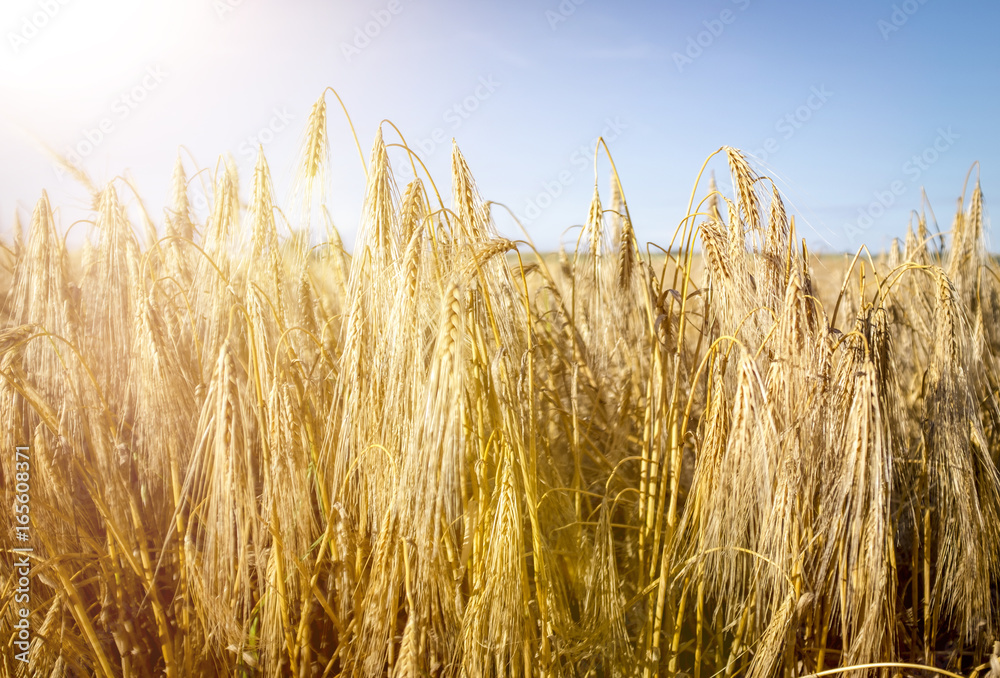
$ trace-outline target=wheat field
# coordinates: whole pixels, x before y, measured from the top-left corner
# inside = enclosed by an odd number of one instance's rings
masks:
[[[349,254],[321,203],[328,159],[327,106],[322,96],[311,111],[298,179],[304,206],[292,220],[278,207],[262,152],[243,205],[234,164],[219,162],[207,219],[194,216],[183,162],[172,171],[172,205],[161,222],[127,216],[125,181],[93,187],[92,225],[82,250],[69,250],[44,193],[25,227],[3,244],[0,352],[0,469],[4,507],[31,502],[28,526],[9,509],[0,536],[0,676],[690,676],[1000,676],[1000,278],[984,244],[983,198],[977,181],[969,181],[950,228],[940,237],[920,217],[885,254],[863,249],[820,275],[775,187],[730,146],[712,155],[729,166],[735,194],[725,196],[701,173],[672,239],[656,247],[638,243],[617,172],[603,195],[596,189],[576,247],[551,256],[499,235],[492,216],[504,207],[482,199],[461,151],[453,148],[450,198],[428,176],[397,187],[381,130],[370,151],[362,225]],[[30,650],[20,656],[17,609],[21,534],[30,534]],[[30,474],[16,463],[18,446],[30,450]]]

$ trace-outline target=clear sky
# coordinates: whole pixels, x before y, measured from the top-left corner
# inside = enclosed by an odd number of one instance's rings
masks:
[[[44,187],[61,210],[62,228],[84,215],[85,191],[56,171],[42,144],[64,153],[76,149],[78,163],[99,183],[128,170],[156,220],[161,220],[174,161],[182,144],[200,167],[213,167],[220,154],[233,154],[247,189],[255,143],[263,141],[280,201],[286,195],[310,107],[328,85],[339,91],[356,125],[366,158],[380,120],[396,122],[444,190],[449,182],[450,139],[456,138],[485,198],[509,205],[544,249],[576,237],[566,229],[585,220],[594,180],[593,140],[603,134],[617,164],[639,240],[666,244],[683,213],[704,158],[724,144],[752,153],[758,168],[775,179],[798,217],[798,229],[814,249],[853,250],[863,243],[880,250],[902,234],[924,186],[941,228],[948,229],[968,168],[978,160],[988,209],[1000,185],[1000,137],[997,132],[1000,79],[1000,3],[993,1],[895,0],[713,0],[702,2],[375,0],[328,2],[317,0],[4,0],[0,13],[0,231],[9,237],[15,209],[25,220]],[[330,208],[347,244],[353,242],[363,197],[363,170],[345,121],[330,94]],[[500,232],[516,237],[513,221],[496,211]],[[603,158],[597,171],[607,203],[608,163]],[[713,161],[723,191],[729,184],[724,164]]]

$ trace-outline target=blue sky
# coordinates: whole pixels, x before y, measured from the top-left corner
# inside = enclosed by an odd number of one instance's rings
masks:
[[[773,177],[797,216],[799,232],[815,250],[881,249],[903,234],[925,188],[940,227],[947,230],[968,169],[978,159],[988,209],[1000,183],[1000,138],[997,128],[1000,48],[995,40],[1000,4],[935,0],[620,2],[589,0],[483,2],[450,0],[367,0],[356,2],[249,0],[178,0],[168,3],[128,0],[11,0],[0,11],[0,228],[8,238],[15,209],[25,218],[44,187],[61,210],[62,228],[84,216],[85,192],[56,170],[41,146],[77,151],[79,164],[99,183],[128,170],[155,220],[160,220],[175,159],[182,144],[200,167],[213,168],[220,154],[233,154],[248,186],[255,142],[263,141],[280,201],[287,194],[310,106],[327,86],[336,88],[348,107],[367,155],[380,120],[394,121],[446,191],[451,137],[464,152],[484,197],[508,205],[543,249],[576,239],[569,227],[584,221],[593,188],[593,139],[604,134],[619,171],[639,240],[666,244],[683,214],[704,158],[724,144],[751,152],[759,170]],[[348,127],[329,94],[331,157],[329,205],[347,244],[352,243],[363,199],[363,172]],[[497,227],[508,236],[519,234],[511,219],[496,210]],[[597,168],[606,202],[609,165],[603,157]],[[729,183],[725,164],[713,161],[723,191]]]

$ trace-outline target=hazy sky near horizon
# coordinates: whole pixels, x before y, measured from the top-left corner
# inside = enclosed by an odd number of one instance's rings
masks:
[[[356,127],[366,160],[380,121],[395,122],[447,194],[452,137],[465,154],[483,197],[509,206],[543,249],[577,238],[570,227],[584,222],[594,185],[593,141],[603,135],[615,160],[640,242],[669,243],[705,159],[723,144],[743,149],[762,173],[772,176],[796,215],[799,232],[815,250],[881,249],[903,234],[925,188],[939,226],[948,229],[969,166],[979,160],[987,211],[1000,186],[998,2],[925,0],[610,2],[602,0],[512,0],[502,3],[450,0],[365,0],[358,2],[250,0],[6,0],[0,9],[0,231],[9,240],[15,211],[26,221],[43,188],[61,211],[61,228],[85,216],[86,192],[46,156],[45,146],[67,155],[101,185],[127,170],[155,221],[161,222],[174,163],[182,145],[187,168],[213,168],[222,153],[236,158],[246,192],[258,142],[264,146],[280,204],[285,204],[310,108],[327,86],[339,92]],[[346,243],[353,243],[364,195],[364,172],[348,126],[333,94],[328,95],[330,147],[329,206]],[[513,220],[496,208],[496,224],[504,235],[519,237]],[[599,184],[607,204],[609,165],[603,156],[598,163]],[[719,157],[711,162],[725,193],[730,179]],[[391,128],[383,127],[387,141],[397,141]]]

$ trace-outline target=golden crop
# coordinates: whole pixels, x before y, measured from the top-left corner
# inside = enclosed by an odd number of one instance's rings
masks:
[[[68,253],[44,194],[28,227],[3,253],[8,285],[0,335],[0,468],[4,507],[14,505],[15,445],[32,449],[31,669],[13,658],[15,521],[11,512],[0,535],[0,676],[294,675],[299,676],[698,676],[914,675],[918,664],[945,675],[1000,675],[1000,408],[1000,283],[983,243],[983,202],[978,183],[954,220],[945,251],[934,246],[923,220],[884,258],[862,252],[822,291],[776,189],[733,148],[720,149],[732,172],[735,196],[712,191],[688,210],[664,256],[647,255],[636,241],[622,187],[615,178],[606,207],[596,190],[577,249],[556,259],[498,235],[462,154],[454,148],[450,207],[429,178],[397,188],[380,131],[368,164],[363,224],[351,256],[323,212],[289,227],[273,201],[268,166],[260,155],[248,205],[241,206],[233,166],[218,168],[209,218],[198,224],[189,205],[185,170],[178,160],[165,224],[131,224],[118,193],[121,181],[94,191],[93,235],[79,259]],[[299,185],[310,204],[327,162],[326,103],[321,97],[310,117]]]

